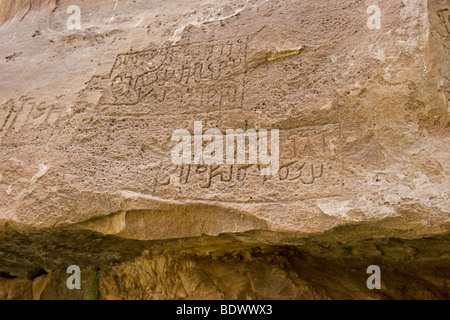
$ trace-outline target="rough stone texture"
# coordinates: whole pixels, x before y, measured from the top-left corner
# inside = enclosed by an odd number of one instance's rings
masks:
[[[65,269],[75,263],[86,269],[86,277],[95,272],[101,298],[187,299],[200,298],[449,298],[449,196],[450,1],[446,0],[229,1],[207,0],[185,1],[149,1],[3,0],[0,4],[0,246],[0,298],[88,298],[86,291],[76,293],[65,290]],[[170,138],[174,129],[193,129],[193,121],[203,121],[203,129],[280,129],[280,172],[272,177],[262,177],[258,165],[174,166],[169,155],[174,145]],[[365,268],[377,261],[385,266],[383,291],[371,292],[365,286]],[[73,3],[81,7],[82,30],[68,30],[66,8]],[[368,29],[366,8],[376,2],[382,13],[381,30]],[[347,275],[349,281],[341,285],[338,275]],[[346,257],[347,265],[335,262],[350,251]],[[334,231],[348,227],[349,234]],[[367,248],[354,254],[353,247]]]

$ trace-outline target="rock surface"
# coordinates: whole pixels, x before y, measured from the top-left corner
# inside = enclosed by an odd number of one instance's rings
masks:
[[[92,298],[93,285],[100,298],[183,299],[208,298],[234,299],[449,298],[450,163],[449,132],[450,92],[450,0],[377,0],[381,15],[380,28],[371,26],[372,1],[192,0],[151,1],[2,0],[0,8],[0,299]],[[225,134],[227,129],[278,129],[280,141],[280,170],[272,176],[261,176],[262,165],[238,164],[207,165],[173,164],[171,134],[179,128],[194,133],[194,121],[202,121],[203,130],[214,128]],[[374,292],[367,289],[365,267],[379,263],[384,269],[383,289]],[[67,291],[65,269],[73,263],[83,268],[83,291]],[[80,7],[81,28],[69,30],[71,4]]]

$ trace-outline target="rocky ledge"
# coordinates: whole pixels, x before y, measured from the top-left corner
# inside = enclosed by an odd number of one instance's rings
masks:
[[[448,299],[450,295],[449,132],[450,94],[450,0],[340,0],[332,1],[236,0],[154,1],[2,0],[0,10],[0,299]],[[81,269],[81,290],[68,290],[66,268],[76,265]],[[368,266],[378,266],[381,271],[381,289],[367,288]],[[239,142],[229,151],[228,131],[248,133],[240,155]],[[186,161],[177,161],[175,150],[181,151]],[[264,140],[270,147],[264,155]]]

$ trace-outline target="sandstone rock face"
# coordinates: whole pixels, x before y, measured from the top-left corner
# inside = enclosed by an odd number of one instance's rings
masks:
[[[449,298],[449,216],[450,0],[307,1],[257,0],[142,1],[2,0],[0,10],[0,299],[40,298],[219,299]],[[225,137],[227,130],[279,131],[279,168],[270,175],[261,175],[268,163],[173,163],[174,130],[184,129],[193,137],[200,124],[203,136],[212,129]],[[379,292],[366,289],[364,268],[377,263],[388,273]],[[83,269],[83,290],[74,292],[65,288],[65,269],[74,263]],[[72,28],[77,11],[67,10],[74,5],[79,8],[80,26]],[[205,153],[208,141],[198,144]],[[269,145],[277,140],[269,134]],[[348,281],[337,280],[348,274]]]

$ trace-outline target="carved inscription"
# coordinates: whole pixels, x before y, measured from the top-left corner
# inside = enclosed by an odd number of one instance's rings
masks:
[[[100,101],[100,105],[122,106],[144,104],[149,112],[156,110],[161,110],[161,105],[164,104],[162,109],[167,113],[183,113],[198,110],[198,108],[206,107],[210,110],[218,110],[237,109],[242,107],[244,92],[246,53],[246,38],[207,43],[180,45],[118,55],[109,75],[109,85],[104,91]]]
[[[234,189],[245,183],[247,186],[269,184],[274,187],[283,184],[300,187],[312,186],[319,180],[334,172],[329,171],[337,164],[338,142],[339,136],[335,125],[311,129],[296,129],[282,132],[281,137],[282,142],[280,168],[278,172],[272,176],[261,175],[262,166],[257,164],[209,165],[199,165],[191,164],[159,166],[153,174],[151,190],[154,195],[164,187],[176,186],[182,188],[192,186],[196,188],[220,190],[224,188]]]
[[[25,127],[28,129],[35,129],[43,125],[50,126],[54,125],[61,116],[61,112],[53,105],[49,105],[44,102],[38,102],[34,97],[22,97],[16,100],[10,100],[8,101],[0,107],[0,142],[9,133],[17,133]]]
[[[236,186],[236,183],[244,182],[247,178],[247,172],[250,170],[256,171],[254,177],[262,183],[269,180],[277,182],[288,181],[296,181],[305,184],[313,184],[315,180],[322,177],[324,172],[324,164],[313,165],[295,160],[281,166],[285,170],[280,170],[275,177],[261,175],[261,167],[257,165],[181,165],[177,166],[178,179],[176,180],[181,184],[187,184],[193,181],[200,180],[200,188],[210,188],[213,182],[217,182],[230,183],[229,186]],[[161,184],[159,179],[155,179],[155,185],[160,186],[170,184],[170,177],[166,177]]]
[[[446,8],[446,9],[439,10],[438,13],[439,18],[441,21],[441,22],[445,24],[447,31],[450,35],[450,9]]]
[[[249,120],[242,117],[247,65],[247,39],[234,39],[208,43],[188,44],[120,54],[116,58],[108,75],[94,76],[88,81],[75,106],[62,108],[26,97],[5,103],[0,110],[0,140],[8,131],[15,142],[20,134],[27,134],[32,141],[51,142],[60,159],[67,159],[68,163],[61,165],[60,171],[64,173],[64,179],[74,185],[92,188],[96,186],[117,188],[117,181],[121,182],[119,187],[163,197],[184,197],[192,199],[213,199],[242,202],[292,200],[319,196],[333,196],[338,193],[339,141],[339,124],[328,124],[280,130],[280,166],[278,172],[271,176],[260,175],[264,167],[257,164],[190,165],[174,165],[169,157],[173,147],[170,137],[175,123],[187,128],[199,117],[204,117],[205,127],[216,128],[225,134],[227,129],[250,129],[248,122],[255,126],[255,115],[250,115]],[[101,92],[101,97],[95,109],[82,99],[90,92]],[[85,164],[83,167],[71,165],[72,161]],[[37,129],[24,131],[24,127]],[[219,110],[220,115],[210,113]],[[180,116],[187,113],[192,113],[187,117]]]

